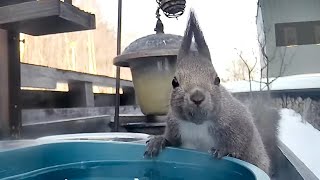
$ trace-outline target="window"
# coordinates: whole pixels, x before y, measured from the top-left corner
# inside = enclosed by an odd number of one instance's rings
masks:
[[[320,25],[316,25],[315,24],[314,29],[315,43],[318,44],[320,44]]]
[[[320,42],[320,21],[311,21],[307,22],[299,22],[285,23],[281,23],[275,24],[276,40],[276,45],[279,46],[285,46],[300,45],[315,44],[319,44]]]
[[[298,41],[297,40],[297,32],[295,27],[285,27],[284,30],[284,40],[285,44],[290,45],[297,45]]]

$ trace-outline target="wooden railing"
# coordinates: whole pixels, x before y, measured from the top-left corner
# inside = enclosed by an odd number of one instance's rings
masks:
[[[94,107],[94,100],[93,85],[107,87],[115,87],[115,78],[105,76],[89,74],[79,72],[64,70],[34,65],[21,63],[21,87],[26,87],[52,89],[56,88],[57,83],[67,83],[69,88],[69,92],[70,96],[74,96],[74,102],[72,103],[74,107]],[[121,86],[125,93],[130,93],[131,96],[134,97],[133,85],[132,81],[125,80],[121,80]]]
[[[69,83],[80,82],[88,82],[93,84],[93,85],[109,87],[115,87],[115,78],[105,76],[89,74],[78,72],[73,71],[63,70],[47,67],[28,64],[21,63],[21,86],[25,87],[44,88],[52,89],[56,88],[56,84],[59,82]],[[121,80],[121,87],[133,87],[132,81],[125,80]]]

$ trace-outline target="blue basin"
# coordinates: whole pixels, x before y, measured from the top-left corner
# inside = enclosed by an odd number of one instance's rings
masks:
[[[231,180],[235,179],[239,180],[243,179],[248,180],[269,180],[269,177],[261,170],[250,164],[234,158],[226,157],[221,160],[213,159],[209,154],[189,150],[172,148],[166,148],[157,158],[151,159],[145,159],[143,155],[145,148],[144,144],[114,142],[56,142],[0,152],[0,179],[7,180],[17,180],[21,179],[26,180],[109,180],[114,179],[147,180],[193,180],[198,179],[209,180]]]

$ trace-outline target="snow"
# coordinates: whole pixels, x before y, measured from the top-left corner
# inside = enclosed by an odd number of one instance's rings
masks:
[[[224,87],[231,92],[235,93],[236,92],[249,92],[250,90],[250,85],[249,81],[248,81],[242,80],[244,81],[238,81],[223,83]],[[251,83],[252,91],[259,91],[260,89],[260,83],[257,82],[253,82]],[[266,85],[262,84],[261,84],[262,88]]]
[[[270,89],[273,90],[280,90],[305,89],[320,88],[320,73],[315,73],[313,74],[304,74],[280,77],[278,78],[270,84]],[[250,85],[249,81],[242,80],[244,81],[240,81],[228,82],[222,84],[227,88],[225,89],[227,89],[232,92],[246,92],[250,91]],[[260,82],[258,82],[252,81],[252,91],[259,91],[260,89]],[[262,88],[265,88],[262,90],[267,90],[265,83],[261,83]],[[269,78],[269,82],[273,80],[275,78]],[[266,82],[266,79],[262,79],[262,82]]]
[[[305,164],[316,176],[320,178],[320,153],[319,155],[320,149],[320,132],[307,122],[303,122],[301,115],[290,109],[282,109],[280,112],[282,118],[280,122],[280,130],[279,137],[282,142]]]

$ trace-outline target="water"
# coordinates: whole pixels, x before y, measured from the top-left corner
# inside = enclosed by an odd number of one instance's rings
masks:
[[[76,163],[65,165],[57,166],[27,173],[11,179],[20,180],[193,180],[197,179],[208,180],[222,180],[229,179],[227,180],[235,179],[239,180],[243,179],[252,180],[245,175],[230,171],[231,172],[219,172],[219,170],[188,164],[180,164],[169,162],[159,162],[155,163],[151,161],[124,162],[118,161],[113,161],[111,162],[98,162]]]
[[[216,160],[205,153],[200,153],[181,149],[167,148],[162,152],[158,158],[154,159],[143,158],[143,154],[145,150],[145,145],[141,144],[128,143],[100,142],[63,142],[59,143],[51,143],[8,151],[0,152],[0,179],[3,180],[112,180],[193,180],[197,179],[206,180],[239,180],[243,179],[248,180],[267,180],[269,179],[265,173],[253,166],[236,159],[228,158],[230,160]]]

